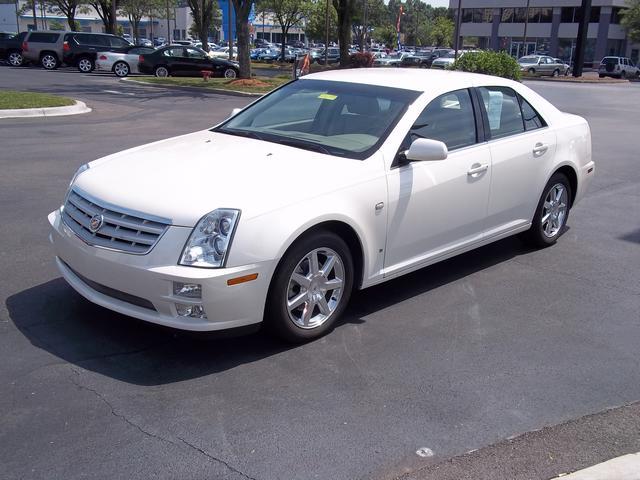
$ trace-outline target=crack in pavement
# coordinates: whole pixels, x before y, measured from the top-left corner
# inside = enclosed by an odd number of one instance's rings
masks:
[[[164,442],[180,448],[181,445],[168,438],[155,434],[146,430],[139,425],[131,421],[124,415],[117,412],[113,406],[101,393],[94,389],[80,383],[75,377],[79,378],[81,372],[72,366],[70,366],[71,371],[76,375],[70,377],[72,383],[82,390],[88,391],[92,393],[109,408],[112,415],[120,419],[146,436]],[[212,461],[222,465],[232,472],[240,475],[249,480],[258,480],[235,468],[225,461],[214,456],[193,444],[178,436],[177,438],[187,447],[199,453]]]

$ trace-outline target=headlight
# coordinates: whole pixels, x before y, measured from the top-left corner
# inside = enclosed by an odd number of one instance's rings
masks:
[[[224,266],[225,260],[241,211],[233,209],[217,209],[203,217],[195,227],[189,238],[179,261],[179,265],[213,268]]]

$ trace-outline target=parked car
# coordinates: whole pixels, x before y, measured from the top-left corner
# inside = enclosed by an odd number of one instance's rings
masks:
[[[562,112],[522,83],[485,75],[427,70],[353,69],[309,74],[257,100],[213,128],[127,150],[81,166],[72,179],[63,205],[48,216],[56,266],[67,282],[88,300],[120,313],[169,327],[200,331],[258,325],[262,323],[289,341],[304,342],[327,333],[346,309],[352,290],[372,286],[475,248],[518,233],[538,248],[553,245],[564,232],[570,209],[580,201],[594,175],[589,124],[579,116]],[[309,182],[310,176],[331,171],[331,181]],[[291,195],[292,185],[306,185]]]
[[[443,56],[448,54],[454,50],[447,48],[434,48],[430,53],[427,59],[423,62],[422,66],[426,68],[431,68],[433,61]]]
[[[407,52],[396,52],[385,56],[387,57],[379,58],[375,59],[373,65],[376,67],[390,66],[399,67],[404,59],[411,55]]]
[[[332,63],[336,63],[340,61],[340,52],[339,48],[335,47],[330,47],[326,49],[327,63],[331,64]],[[320,64],[324,64],[325,53],[325,49],[322,49],[317,57],[312,56],[312,60],[315,60],[315,62]]]
[[[0,60],[4,60],[12,66],[16,67],[22,65],[24,60],[22,53],[22,44],[28,32],[22,32],[18,34],[7,35],[0,39]]]
[[[75,66],[80,72],[87,73],[93,71],[98,52],[124,52],[133,45],[125,39],[121,37],[109,34],[72,32],[64,34],[63,51],[63,60],[66,65],[71,66]]]
[[[268,50],[258,56],[258,61],[271,62],[277,61],[280,62],[287,62],[291,63],[296,59],[296,55],[293,49],[286,48],[285,51],[284,57],[283,59],[281,48],[274,49]]]
[[[239,73],[239,68],[237,63],[219,58],[210,58],[205,51],[195,47],[173,46],[166,46],[158,49],[150,53],[140,55],[138,62],[138,70],[142,73],[149,74],[153,74],[158,77],[177,76],[200,76],[203,70],[210,71],[217,76],[228,78],[236,78]]]
[[[193,42],[189,40],[174,40],[170,43],[173,45],[193,46]]]
[[[216,49],[211,50],[208,52],[208,56],[212,58],[224,58],[228,59],[229,55],[229,47],[219,47]],[[237,50],[238,49],[234,48],[233,53],[233,58],[237,58]]]
[[[150,40],[146,38],[139,38],[138,40],[137,38],[136,45],[139,46],[145,47],[149,47],[153,48],[153,42]],[[129,40],[125,38],[128,42]]]
[[[451,51],[447,53],[432,61],[430,68],[439,69],[445,69],[450,67],[454,63],[455,59],[455,51]],[[464,50],[458,52],[458,58],[459,58],[466,54],[470,53],[477,52],[477,50]]]
[[[519,58],[518,62],[521,72],[531,75],[538,75],[540,76],[547,75],[556,77],[562,74],[566,71],[564,63],[560,60],[546,55],[530,55]]]
[[[410,54],[404,57],[400,62],[399,66],[404,67],[413,67],[422,68],[426,66],[427,62],[430,57],[430,53],[426,53],[418,52],[419,53]]]
[[[600,79],[606,76],[618,78],[639,77],[640,75],[640,69],[633,61],[626,57],[608,56],[601,60],[598,71]]]
[[[67,32],[61,31],[28,31],[24,39],[22,45],[22,55],[24,59],[35,64],[39,64],[44,68],[50,70],[58,68],[62,62],[64,37]]]
[[[151,47],[131,46],[126,49],[122,52],[98,52],[95,67],[96,71],[101,71],[112,72],[119,77],[125,77],[133,73],[139,73],[138,64],[140,55],[153,53],[155,49]]]

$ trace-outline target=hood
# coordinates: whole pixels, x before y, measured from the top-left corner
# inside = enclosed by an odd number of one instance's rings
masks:
[[[336,157],[269,142],[217,133],[206,130],[134,148],[91,162],[90,167],[75,180],[74,187],[107,204],[145,214],[170,219],[172,224],[191,227],[204,215],[218,208],[234,208],[242,210],[242,218],[250,218],[339,189],[345,186],[365,180],[365,161]]]

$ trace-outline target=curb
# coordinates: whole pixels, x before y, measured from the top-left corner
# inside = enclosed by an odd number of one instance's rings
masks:
[[[254,93],[231,90],[202,87],[194,87],[163,84],[157,84],[134,80],[127,78],[121,78],[120,81],[130,83],[158,88],[163,88],[174,89],[191,92],[218,94],[233,96],[250,97],[260,97],[266,94],[268,92],[262,93]]]
[[[618,457],[573,473],[560,476],[553,480],[561,479],[566,480],[636,480],[640,479],[640,452]]]
[[[614,84],[628,84],[631,82],[628,80],[614,79],[589,79],[585,80],[573,79],[564,79],[560,80],[551,78],[537,77],[527,77],[523,76],[521,81],[537,81],[558,83],[560,84],[565,83],[590,84],[588,85],[599,84],[605,84],[609,85]]]
[[[23,118],[46,117],[72,115],[87,113],[92,112],[91,108],[87,107],[85,103],[80,101],[76,100],[74,105],[59,107],[34,108],[24,109],[10,109],[0,110],[0,119],[7,118]]]

